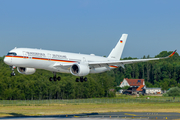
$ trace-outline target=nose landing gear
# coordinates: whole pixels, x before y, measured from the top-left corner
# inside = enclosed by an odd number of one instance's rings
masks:
[[[15,71],[14,73],[15,66],[10,66],[10,67],[12,71],[11,76],[15,76]]]

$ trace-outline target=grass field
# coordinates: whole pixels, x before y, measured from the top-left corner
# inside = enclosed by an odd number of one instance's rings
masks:
[[[120,103],[122,104],[105,103],[99,104],[95,103],[93,104],[84,103],[80,104],[61,104],[45,106],[1,106],[0,109],[0,116],[15,116],[34,115],[49,115],[68,114],[83,113],[102,112],[176,112],[180,111],[180,104],[178,103],[168,103],[170,104],[164,103],[157,103],[153,104],[143,103],[144,104],[138,103],[130,104],[126,104]]]
[[[41,100],[0,100],[0,106],[47,106],[55,104],[73,104],[90,103],[108,103],[106,104],[111,103],[117,104],[122,103],[126,104],[129,103],[129,104],[136,103],[170,103],[179,102],[180,104],[180,97],[176,97],[176,98],[171,97],[153,96],[143,96],[139,97],[131,96],[122,96],[124,95],[113,98],[98,98],[80,99],[63,99]],[[147,99],[148,98],[150,99]]]
[[[1,100],[0,103],[0,116],[11,116],[40,115],[50,115],[69,114],[82,113],[103,112],[179,112],[180,110],[180,105],[179,98],[175,98],[175,99],[167,97],[150,97],[150,99],[146,99],[146,97],[139,98],[133,97],[118,97],[116,98],[104,98],[88,99],[60,100],[15,100],[17,101],[9,100]]]

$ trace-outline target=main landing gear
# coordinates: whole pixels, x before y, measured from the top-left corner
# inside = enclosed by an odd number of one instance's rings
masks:
[[[58,81],[56,80],[60,81],[61,79],[61,77],[60,76],[56,77],[56,72],[53,72],[54,76],[49,78],[49,81]]]
[[[82,82],[85,81],[86,82],[87,81],[87,77],[84,78],[82,77],[78,78],[76,78],[76,82],[80,82],[78,81]]]
[[[56,77],[56,72],[53,72],[54,76],[49,78],[49,81],[60,81],[61,79],[60,75],[59,77]],[[78,78],[76,78],[76,82],[85,82],[83,81],[87,82],[87,77],[84,78],[82,77]]]
[[[12,71],[11,76],[15,76],[15,74],[14,70],[15,66],[10,66],[10,67]]]

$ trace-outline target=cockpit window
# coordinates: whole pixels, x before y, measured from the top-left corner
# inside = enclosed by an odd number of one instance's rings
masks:
[[[17,54],[13,52],[10,52],[6,55],[12,56],[16,56]]]

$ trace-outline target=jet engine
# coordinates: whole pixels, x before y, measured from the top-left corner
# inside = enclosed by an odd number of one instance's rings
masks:
[[[29,75],[35,73],[36,69],[34,68],[29,68],[21,67],[17,67],[17,71],[22,74]]]
[[[72,67],[70,69],[71,74],[75,75],[76,76],[85,76],[89,74],[90,70],[88,65],[84,64],[76,64],[72,65]]]

